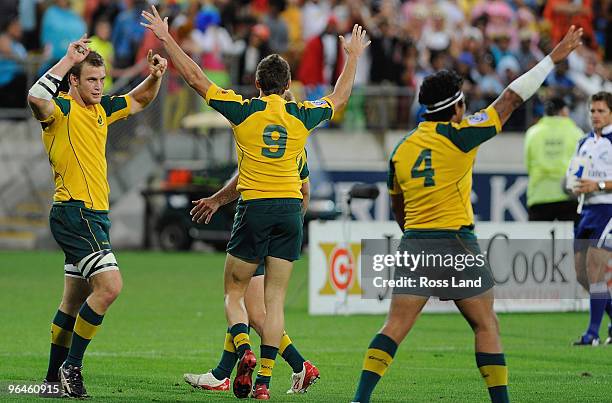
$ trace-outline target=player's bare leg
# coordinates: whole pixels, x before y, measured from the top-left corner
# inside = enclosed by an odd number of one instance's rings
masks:
[[[288,364],[292,367],[293,371],[291,382],[291,388],[286,392],[290,394],[297,393],[305,393],[309,387],[317,381],[320,377],[319,370],[311,362],[305,360],[293,344],[285,330],[284,330],[280,343],[278,352]],[[252,279],[245,295],[245,302],[249,318],[249,325],[261,336],[263,333],[264,322],[266,314],[264,298],[264,276],[255,276]]]
[[[52,322],[51,329],[51,341],[50,354],[47,374],[44,381],[46,383],[59,382],[58,372],[60,367],[67,357],[71,343],[75,320],[79,310],[91,291],[89,284],[86,279],[68,276],[64,276],[64,288],[61,302],[58,310]]]
[[[101,315],[105,314],[106,312],[119,295],[123,286],[123,282],[121,274],[119,270],[110,271],[101,273],[90,278],[90,282],[92,289],[91,295],[87,298],[87,302],[94,311]]]
[[[247,397],[251,390],[252,384],[252,373],[256,365],[256,359],[251,347],[248,332],[248,316],[245,305],[244,297],[250,281],[257,267],[257,263],[247,262],[228,253],[226,258],[224,276],[225,304],[225,309],[228,325],[239,360],[235,379],[233,385],[234,394],[239,398],[243,398]]]
[[[576,276],[578,283],[582,286],[585,291],[589,292],[589,282],[587,274],[586,265],[586,253],[583,249],[582,251],[576,251],[574,256]]]
[[[218,391],[224,391],[229,390],[229,377],[237,359],[234,346],[232,341],[231,334],[227,333],[222,359],[216,368],[206,373],[200,374],[184,374],[185,381],[194,387],[207,390]],[[319,376],[319,370],[308,361],[303,358],[292,342],[288,335],[284,332],[279,349],[279,352],[292,368],[294,372],[292,376],[292,386],[287,393],[304,393],[307,389]],[[261,336],[266,313],[264,299],[264,275],[254,275],[249,283],[244,298],[249,320],[249,325]]]
[[[470,325],[475,335],[475,352],[477,365],[486,383],[492,403],[498,403],[509,402],[507,386],[508,382],[508,373],[500,339],[499,323],[493,307],[494,299],[493,291],[490,290],[478,296],[455,301],[456,305]]]
[[[372,340],[365,355],[362,371],[354,398],[355,402],[367,403],[376,385],[391,364],[398,346],[410,331],[428,300],[428,297],[394,294],[392,298],[387,320],[380,331]]]
[[[238,323],[248,323],[248,316],[245,305],[245,294],[251,280],[253,274],[257,267],[257,263],[248,262],[233,256],[227,253],[224,272],[225,310],[228,323],[230,327]]]
[[[599,332],[604,313],[610,302],[610,294],[605,276],[608,263],[612,257],[612,253],[606,249],[593,247],[589,247],[586,253],[586,273],[588,280],[589,286],[588,290],[590,295],[590,317],[588,329],[574,345],[599,345]],[[609,327],[606,345],[610,342],[612,331]]]
[[[84,354],[89,344],[101,326],[104,315],[110,306],[120,294],[123,284],[120,271],[116,269],[99,273],[92,276],[88,281],[92,291],[80,308],[74,326],[74,332],[66,361],[62,365],[59,370],[59,377],[65,392],[71,397],[82,398],[88,396],[83,382],[81,371]]]
[[[263,328],[266,314],[264,298],[264,276],[261,275],[252,277],[247,288],[244,298],[246,308],[250,327],[256,331],[261,336],[263,333]]]
[[[264,300],[266,313],[262,331],[261,358],[261,366],[257,376],[252,396],[257,399],[262,400],[270,399],[268,389],[271,376],[275,361],[283,334],[284,326],[284,305],[286,292],[293,266],[293,262],[286,260],[273,257],[267,256],[265,261],[266,271],[264,281]]]
[[[210,391],[229,391],[231,373],[238,360],[235,346],[233,342],[233,338],[228,327],[225,339],[223,352],[220,361],[216,367],[205,373],[188,373],[184,374],[184,380],[193,387]],[[265,308],[263,300],[263,275],[257,275],[252,277],[246,290],[244,298],[249,320],[249,326],[254,329],[260,334],[265,316]]]
[[[429,298],[410,295],[401,295],[393,295],[387,319],[379,333],[383,334],[391,338],[398,346],[403,340],[411,329],[418,318],[423,308],[427,302]]]
[[[80,308],[92,291],[90,284],[85,280],[86,279],[66,276],[64,278],[64,288],[61,302],[59,308],[61,311],[75,318]]]
[[[293,262],[269,256],[266,259],[266,272],[264,282],[264,299],[266,314],[263,329],[262,342],[267,345],[279,347],[284,327],[284,304],[288,283],[292,272]]]

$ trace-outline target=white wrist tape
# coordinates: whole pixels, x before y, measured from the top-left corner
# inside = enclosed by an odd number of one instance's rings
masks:
[[[31,87],[29,91],[29,95],[38,98],[47,100],[51,100],[56,94],[63,78],[57,75],[47,72]]]
[[[525,101],[535,94],[546,78],[554,68],[554,63],[550,57],[551,56],[547,56],[531,69],[516,79],[507,87],[520,96],[523,101]]]

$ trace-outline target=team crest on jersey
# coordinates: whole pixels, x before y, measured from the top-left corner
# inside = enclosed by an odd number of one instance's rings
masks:
[[[103,123],[102,116],[100,115],[99,114],[98,119],[97,121],[100,126],[104,124]]]
[[[316,101],[311,101],[311,104],[316,107],[325,106],[327,105],[327,102],[323,100],[314,100]]]
[[[468,117],[467,120],[469,124],[474,125],[482,123],[488,120],[489,118],[487,113],[485,112],[481,112],[475,114]]]

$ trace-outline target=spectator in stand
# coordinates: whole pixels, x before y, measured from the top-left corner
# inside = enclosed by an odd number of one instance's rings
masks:
[[[447,26],[446,18],[444,13],[439,7],[434,7],[431,13],[431,23],[426,26],[421,39],[423,45],[431,51],[438,52],[450,49],[452,38],[449,30]]]
[[[490,47],[490,51],[493,56],[495,65],[496,67],[503,58],[507,56],[512,56],[512,51],[510,47],[511,41],[510,31],[508,29],[492,26],[487,29],[487,34],[493,41]]]
[[[612,62],[612,1],[607,1],[601,14],[600,17],[605,28],[603,28],[601,34],[604,39],[604,53],[606,62]],[[612,66],[609,70],[608,71],[612,70]]]
[[[247,20],[251,20],[255,21],[256,19],[252,9],[248,8],[250,0],[243,0],[239,1],[231,0],[214,0],[214,5],[219,11],[221,17],[221,21],[220,25],[224,27],[235,37],[239,37],[238,32],[240,29],[240,25]],[[176,7],[178,12],[182,11],[182,3],[175,0],[171,0],[165,6]],[[206,1],[204,2],[192,2],[195,4],[203,3],[208,4],[213,2],[209,1]],[[172,2],[176,2],[173,5]]]
[[[517,22],[516,31],[520,33],[522,30],[526,30],[532,33],[533,44],[537,44],[539,39],[538,28],[538,23],[535,16],[533,12],[530,8],[522,6],[518,9],[516,14],[517,18]]]
[[[291,67],[292,72],[293,71],[297,70],[298,61],[304,46],[302,31],[302,12],[299,6],[299,0],[287,0],[287,6],[280,16],[286,24],[288,28],[288,47],[286,55],[286,58]]]
[[[511,54],[509,54],[500,59],[497,65],[496,70],[497,74],[500,79],[503,86],[506,86],[513,81],[520,75],[521,69],[518,60]]]
[[[268,41],[271,35],[270,30],[266,25],[261,24],[257,24],[252,27],[247,44],[239,56],[239,84],[245,86],[252,86],[252,83],[255,82],[255,74],[258,63],[267,56],[275,52],[272,51]]]
[[[519,47],[513,54],[519,63],[521,71],[526,71],[530,69],[543,58],[543,54],[534,44],[532,39],[536,33],[526,28],[525,28],[519,32]]]
[[[364,87],[369,84],[371,61],[371,47],[368,47],[359,59],[352,93],[343,115],[343,122],[342,127],[347,131],[362,131],[366,126],[365,104],[366,98]],[[342,27],[346,27],[339,32],[347,32],[344,36],[347,42],[351,37],[352,27],[356,24],[369,28],[370,16],[370,12],[368,7],[360,0],[350,0],[346,6],[345,14]],[[342,12],[341,6],[336,6],[333,10]]]
[[[125,69],[134,65],[136,55],[144,36],[145,28],[140,25],[141,19],[140,15],[147,5],[146,0],[125,0],[126,9],[118,14],[114,24],[111,38],[115,53],[114,63],[116,68]]]
[[[612,92],[612,83],[604,78],[599,71],[599,65],[597,59],[597,55],[592,52],[586,56],[585,68],[583,72],[577,71],[570,71],[568,75],[575,84],[577,88],[589,97],[600,91]]]
[[[112,42],[110,42],[111,30],[111,26],[109,21],[104,19],[98,19],[95,25],[94,34],[90,39],[91,41],[89,46],[91,50],[98,52],[103,58],[106,71],[106,75],[103,89],[104,93],[110,92],[113,84],[112,73],[112,69],[114,57],[114,50]]]
[[[429,11],[425,5],[411,2],[406,2],[402,8],[403,17],[405,22],[405,33],[417,45],[417,49],[422,52],[424,45],[423,36],[429,16]]]
[[[482,33],[478,28],[474,27],[468,27],[462,32],[463,41],[461,50],[470,53],[475,56],[483,47],[483,37]]]
[[[549,87],[556,93],[562,96],[568,95],[573,93],[575,86],[574,81],[570,78],[569,73],[569,65],[566,59],[556,65],[553,73],[548,76],[544,84]]]
[[[196,48],[197,53],[201,55],[199,64],[214,83],[223,88],[229,87],[231,81],[227,67],[223,59],[223,55],[230,55],[235,53],[237,49],[233,40],[229,33],[221,24],[220,14],[216,8],[211,6],[205,6],[202,10],[197,13],[194,24],[195,28],[191,33],[191,38]]]
[[[263,18],[263,22],[269,30],[269,47],[272,53],[284,54],[287,50],[289,45],[289,34],[287,24],[280,16],[286,7],[286,0],[269,0],[269,13]]]
[[[470,108],[477,110],[484,109],[489,104],[503,91],[504,87],[501,82],[495,71],[493,63],[493,57],[489,54],[486,53],[478,58],[477,69],[475,73],[475,78],[479,85],[474,90],[477,97],[470,101]]]
[[[307,99],[312,100],[318,99],[323,96],[326,89],[330,86],[335,85],[344,65],[344,51],[341,43],[338,37],[337,21],[334,16],[330,16],[327,21],[327,25],[324,32],[318,36],[311,38],[307,43],[303,53],[302,58],[297,77],[304,84]]]
[[[369,32],[373,32],[371,39],[370,53],[371,57],[370,82],[374,84],[379,84],[383,83],[399,85],[401,81],[401,73],[403,58],[404,45],[402,41],[396,34],[396,29],[392,26],[388,20],[382,20],[377,29],[369,27]]]
[[[41,34],[41,43],[44,48],[47,59],[45,63],[41,68],[41,74],[46,71],[63,57],[71,42],[76,41],[87,33],[86,25],[82,18],[71,9],[69,0],[54,0],[54,4],[49,7],[45,12],[42,19]],[[60,87],[61,90],[68,89],[67,80],[64,87]]]
[[[22,31],[22,37],[21,42],[27,50],[37,50],[40,48],[40,44],[37,23],[37,17],[38,7],[42,0],[20,0],[18,6],[18,13]]]
[[[582,69],[576,68],[570,70],[568,76],[575,85],[573,92],[575,99],[574,106],[571,115],[578,125],[583,128],[588,128],[590,124],[589,118],[590,110],[589,112],[590,105],[587,98],[601,91],[612,92],[612,82],[605,78],[606,70],[598,61],[597,56],[593,51],[588,51],[583,54],[583,62]]]
[[[107,20],[112,25],[115,20],[121,11],[120,2],[117,0],[88,0],[86,3],[84,18],[90,28],[90,33],[94,35],[96,23],[100,20]]]
[[[0,27],[0,94],[0,108],[23,108],[26,106],[27,86],[27,78],[22,63],[26,61],[27,53],[25,48],[20,42],[22,33],[20,21],[16,13],[5,18]]]
[[[462,29],[465,23],[466,17],[462,10],[459,6],[457,0],[443,0],[438,3],[438,5],[444,14],[450,30],[452,32]]]
[[[370,127],[376,130],[380,130],[393,125],[398,114],[398,105],[397,86],[401,85],[405,48],[404,42],[398,37],[396,27],[392,25],[392,20],[383,17],[377,27],[368,28],[368,32],[372,33],[369,53],[371,57],[370,78],[368,82],[381,87],[377,95],[367,97],[365,101],[368,112]]]
[[[476,66],[476,64],[473,53],[468,52],[462,52],[457,59],[454,70],[463,78],[464,92],[472,93],[472,88],[477,85],[477,82],[474,75],[473,70]]]
[[[348,32],[352,29],[352,25],[349,25],[351,16],[351,9],[349,5],[346,0],[329,0],[331,12],[338,20],[339,32]]]
[[[325,0],[307,0],[302,7],[302,31],[303,39],[306,43],[313,38],[322,34],[326,29],[329,18],[332,16],[330,4]]]
[[[595,44],[593,25],[592,0],[546,0],[543,12],[543,16],[549,23],[552,29],[551,34],[554,47],[562,38],[571,25],[583,28],[583,42],[590,43],[592,48]]]
[[[578,217],[576,200],[568,195],[563,189],[563,181],[578,141],[583,135],[582,131],[569,117],[569,108],[562,98],[555,97],[545,103],[545,116],[527,131],[524,146],[524,157],[529,179],[527,193],[527,201],[529,221],[551,221],[555,220],[568,221],[577,221]]]
[[[410,113],[402,113],[413,97],[390,95],[397,92],[396,86],[418,89],[423,76],[444,68],[456,68],[464,78],[464,91],[470,94],[470,111],[488,105],[503,87],[509,73],[516,74],[515,62],[495,73],[495,67],[507,56],[513,55],[519,63],[519,72],[526,71],[542,59],[543,52],[548,52],[572,22],[585,28],[584,45],[569,56],[569,67],[561,65],[548,81],[555,95],[558,90],[572,97],[571,116],[579,126],[586,128],[588,123],[583,100],[597,90],[610,89],[611,68],[602,66],[600,58],[609,57],[611,41],[604,38],[612,32],[612,1],[574,0],[491,0],[203,0],[197,1],[169,0],[161,2],[176,32],[181,36],[180,45],[221,85],[230,85],[230,74],[239,84],[250,74],[249,59],[261,52],[283,53],[290,65],[297,82],[293,90],[302,93],[298,80],[305,79],[307,98],[317,98],[321,88],[335,82],[343,61],[336,36],[345,32],[356,23],[368,27],[368,34],[373,36],[371,63],[367,55],[360,59],[354,92],[344,117],[340,110],[334,120],[348,119],[355,127],[372,126],[363,113],[372,98],[365,95],[364,87],[386,83],[391,88],[386,98],[396,98],[386,110],[399,109],[398,119],[412,119],[420,106],[416,101]],[[25,36],[19,41],[28,49],[37,49],[36,38],[45,36],[49,64],[64,53],[55,54],[55,44],[61,49],[87,31],[94,36],[94,46],[110,61],[96,32],[100,20],[108,21],[112,28],[111,41],[115,53],[112,73],[115,77],[134,76],[141,72],[138,62],[146,57],[147,47],[157,48],[156,40],[143,34],[139,13],[148,0],[74,0],[70,11],[70,0],[0,0],[0,16],[13,14],[18,10]],[[260,41],[265,30],[260,28],[257,35],[251,35],[251,28],[258,23],[267,26],[269,51],[258,46],[245,47],[251,41]],[[184,81],[174,81],[170,74],[168,80],[173,94],[181,94],[181,103],[187,105],[181,90]],[[509,124],[525,129],[524,110],[515,112]],[[36,25],[36,11],[45,1],[53,4],[43,15],[43,24]],[[528,104],[536,109],[534,114],[542,114],[542,102]],[[180,115],[184,108],[171,107],[172,114]],[[336,27],[328,33],[330,16]],[[111,74],[107,74],[106,90],[110,87]],[[494,60],[492,70],[488,60]],[[181,117],[171,117],[177,123]]]
[[[511,54],[503,57],[499,62],[496,69],[498,77],[499,77],[503,86],[506,86],[520,76],[521,70],[518,60]],[[533,108],[532,103],[538,98],[533,96],[530,102],[521,104],[512,114],[504,126],[507,131],[522,131],[528,118],[527,114],[528,108]]]

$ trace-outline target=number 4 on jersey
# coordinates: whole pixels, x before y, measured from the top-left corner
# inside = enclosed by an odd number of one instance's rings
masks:
[[[419,155],[411,170],[411,178],[424,178],[424,187],[428,187],[435,186],[434,176],[435,172],[433,168],[432,168],[431,149],[424,149]],[[423,164],[424,164],[423,169],[420,169]]]

